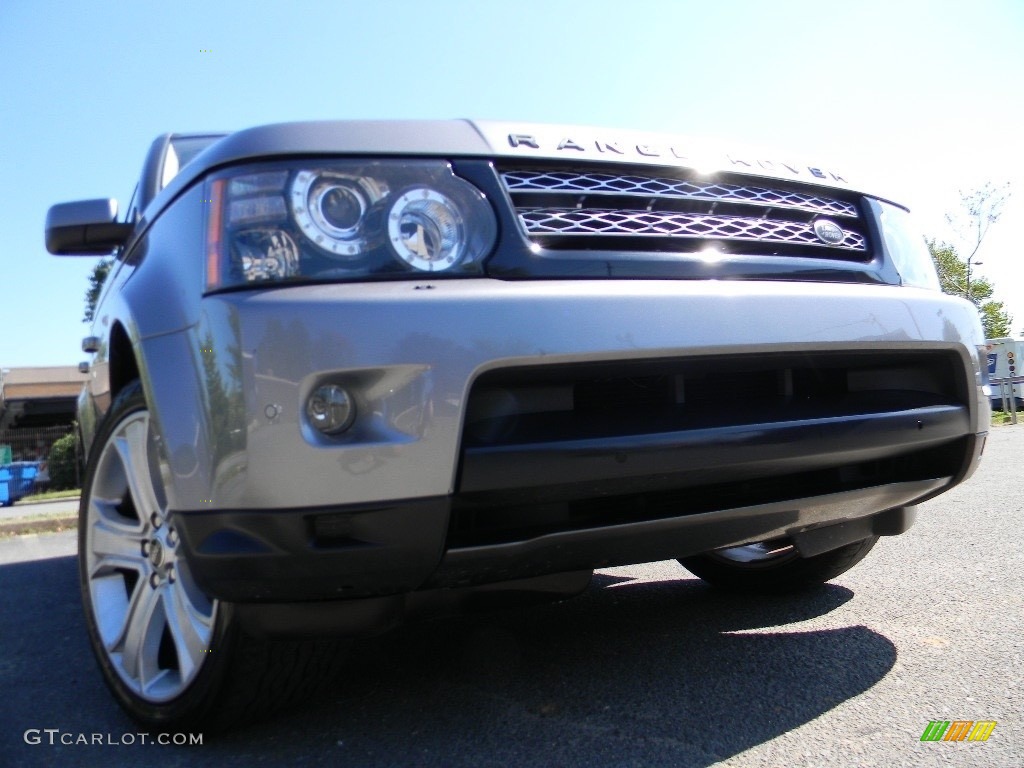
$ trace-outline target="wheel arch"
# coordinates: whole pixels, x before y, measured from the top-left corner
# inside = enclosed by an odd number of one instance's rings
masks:
[[[82,451],[83,460],[87,460],[102,421],[120,393],[133,381],[140,378],[140,367],[135,348],[123,323],[115,319],[106,338],[106,344],[102,345],[91,366],[91,380],[83,387],[76,405],[78,436]]]
[[[136,357],[136,353],[127,331],[122,323],[115,322],[111,330],[108,355],[110,395],[112,400],[116,399],[121,390],[133,380],[140,378],[140,369]]]

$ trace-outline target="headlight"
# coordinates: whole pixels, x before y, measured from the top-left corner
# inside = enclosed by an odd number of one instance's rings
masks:
[[[362,177],[324,171],[302,171],[296,174],[290,188],[291,208],[295,221],[307,239],[329,254],[347,260],[359,259],[375,244],[370,238],[375,235],[379,238],[379,228],[366,220],[373,215],[379,216],[379,205],[388,195],[388,187],[381,181],[371,177]]]
[[[480,191],[455,175],[444,161],[398,161],[380,160],[265,164],[213,175],[206,181],[205,197],[210,208],[207,224],[207,286],[208,290],[266,282],[382,278],[426,273],[459,276],[482,274],[482,262],[494,245],[498,228],[493,211]]]
[[[423,271],[445,270],[461,260],[465,242],[465,226],[459,208],[452,200],[429,188],[418,188],[406,192],[396,202],[389,213],[388,230],[392,246],[399,257],[414,268]]]
[[[879,201],[872,201],[872,207],[878,218],[886,249],[905,285],[936,290],[941,290],[937,273],[924,237],[915,226],[911,216],[906,210],[890,204]]]

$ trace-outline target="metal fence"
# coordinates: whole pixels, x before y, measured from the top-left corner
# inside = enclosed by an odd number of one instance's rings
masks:
[[[74,432],[74,425],[70,423],[65,425],[31,428],[13,428],[0,430],[0,462],[7,461],[48,461],[50,450],[54,442],[63,437]],[[76,476],[78,462],[76,462]]]
[[[1002,410],[1011,414],[1011,421],[1015,426],[1018,422],[1017,388],[1015,385],[1024,384],[1024,376],[1013,376],[990,380],[990,385],[998,389],[998,397],[1002,404]]]
[[[72,423],[65,425],[34,428],[17,428],[0,430],[0,445],[10,445],[12,456],[12,461],[44,461],[48,459],[50,449],[55,441],[75,431]]]

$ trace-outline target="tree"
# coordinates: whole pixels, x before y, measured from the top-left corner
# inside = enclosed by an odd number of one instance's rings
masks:
[[[972,263],[981,245],[991,226],[1000,219],[1006,202],[1011,194],[1009,182],[998,186],[988,181],[983,187],[966,192],[960,191],[961,205],[957,212],[946,215],[946,220],[964,247],[965,252],[969,251],[966,261],[969,275]]]
[[[957,211],[945,217],[960,246],[930,240],[928,245],[939,275],[942,291],[947,294],[963,296],[978,307],[987,339],[1009,336],[1012,318],[1006,310],[1003,302],[991,300],[995,288],[989,279],[974,277],[974,267],[981,265],[975,258],[992,225],[997,222],[1011,193],[1009,184],[998,185],[988,182],[984,186],[967,192],[960,190],[961,204]],[[960,252],[968,254],[961,259]]]
[[[47,466],[50,478],[50,487],[55,490],[69,489],[77,487],[77,473],[76,464],[78,460],[77,447],[77,432],[72,432],[53,443],[49,453]]]
[[[114,259],[104,259],[96,263],[89,278],[90,284],[85,295],[85,301],[86,305],[83,322],[88,323],[92,322],[96,306],[106,279],[114,263]]]
[[[978,307],[986,338],[997,338],[1011,335],[1012,316],[1007,312],[1003,302],[992,300],[994,287],[988,279],[975,277],[968,282],[969,268],[966,260],[960,258],[955,248],[948,244],[932,240],[927,243],[938,273],[941,289],[946,294],[966,297]]]
[[[1004,303],[1000,301],[988,301],[980,307],[982,323],[985,331],[985,338],[990,339],[1012,336],[1011,328],[1012,317],[1005,309]]]
[[[958,256],[955,249],[948,244],[931,239],[928,243],[928,247],[937,271],[942,292],[949,295],[965,295],[966,264]]]

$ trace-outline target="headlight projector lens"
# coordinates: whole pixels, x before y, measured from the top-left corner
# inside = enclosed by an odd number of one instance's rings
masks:
[[[465,249],[465,229],[462,216],[458,208],[449,198],[434,190],[426,188],[413,188],[399,197],[391,209],[388,219],[388,235],[398,257],[412,267],[422,271],[442,271],[460,263]]]
[[[291,186],[290,195],[292,208],[296,222],[306,237],[327,253],[343,259],[358,258],[368,250],[369,244],[365,235],[365,224],[372,207],[387,195],[387,187],[367,177],[354,177],[336,173],[304,171],[297,174]]]
[[[306,414],[311,424],[320,432],[330,435],[336,435],[348,429],[354,421],[355,415],[355,404],[345,388],[331,384],[321,386],[314,390],[307,401],[306,408]]]

